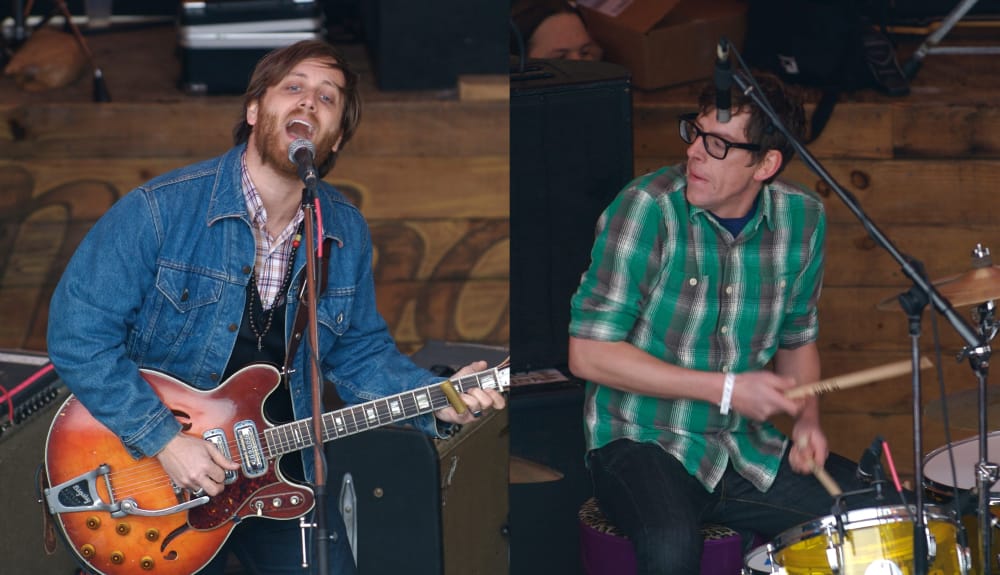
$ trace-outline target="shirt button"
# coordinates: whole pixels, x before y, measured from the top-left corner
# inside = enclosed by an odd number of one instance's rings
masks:
[[[732,285],[730,285],[726,287],[725,292],[727,295],[731,295],[733,293],[734,289]]]
[[[779,286],[782,290],[783,289],[786,287],[786,279],[785,281],[784,279],[779,282]]]
[[[697,285],[698,281],[697,279],[692,277],[692,278],[689,279],[689,285],[693,286]]]
[[[722,326],[720,330],[721,332],[721,333],[725,334],[729,331],[727,326]]]
[[[728,373],[730,370],[730,366],[726,365],[723,365],[721,369],[723,373]]]
[[[239,328],[240,327],[236,324],[231,324],[228,326],[228,330],[231,332],[236,332]]]

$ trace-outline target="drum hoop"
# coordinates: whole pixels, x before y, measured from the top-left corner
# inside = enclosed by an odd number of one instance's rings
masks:
[[[916,510],[915,506],[909,505],[909,514],[901,504],[892,506],[871,507],[852,510],[844,513],[845,518],[843,522],[846,531],[868,528],[873,526],[904,522],[911,522],[911,516]],[[772,543],[775,555],[795,544],[827,533],[827,527],[836,528],[836,521],[833,515],[828,515],[801,524],[783,532],[776,537]],[[924,505],[925,522],[942,521],[953,524],[955,523],[940,505]]]

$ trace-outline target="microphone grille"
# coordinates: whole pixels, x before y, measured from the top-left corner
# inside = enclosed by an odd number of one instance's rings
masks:
[[[291,163],[296,164],[295,156],[298,151],[302,149],[308,150],[310,158],[313,158],[315,153],[315,146],[310,140],[303,138],[298,138],[289,145],[288,153],[288,157]]]

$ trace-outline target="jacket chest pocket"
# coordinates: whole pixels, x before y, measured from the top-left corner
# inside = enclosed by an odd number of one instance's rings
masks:
[[[320,299],[317,311],[318,315],[318,322],[322,327],[331,331],[337,337],[344,335],[351,325],[353,304],[354,304],[354,289],[334,289],[326,292]]]
[[[179,338],[188,336],[199,320],[212,306],[220,301],[222,297],[224,282],[220,279],[192,271],[161,267],[157,272],[156,287],[159,295],[152,326],[155,331],[155,336],[164,341],[173,341]]]

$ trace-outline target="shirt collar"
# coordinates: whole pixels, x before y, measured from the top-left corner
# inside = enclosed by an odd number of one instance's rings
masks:
[[[760,195],[759,204],[755,214],[744,227],[744,232],[741,236],[748,236],[756,231],[762,222],[766,224],[769,230],[773,231],[775,227],[775,220],[773,203],[772,198],[773,192],[771,184],[763,184],[758,194]],[[698,215],[712,221],[714,225],[719,225],[713,218],[708,210],[688,203],[689,219],[693,222]]]

